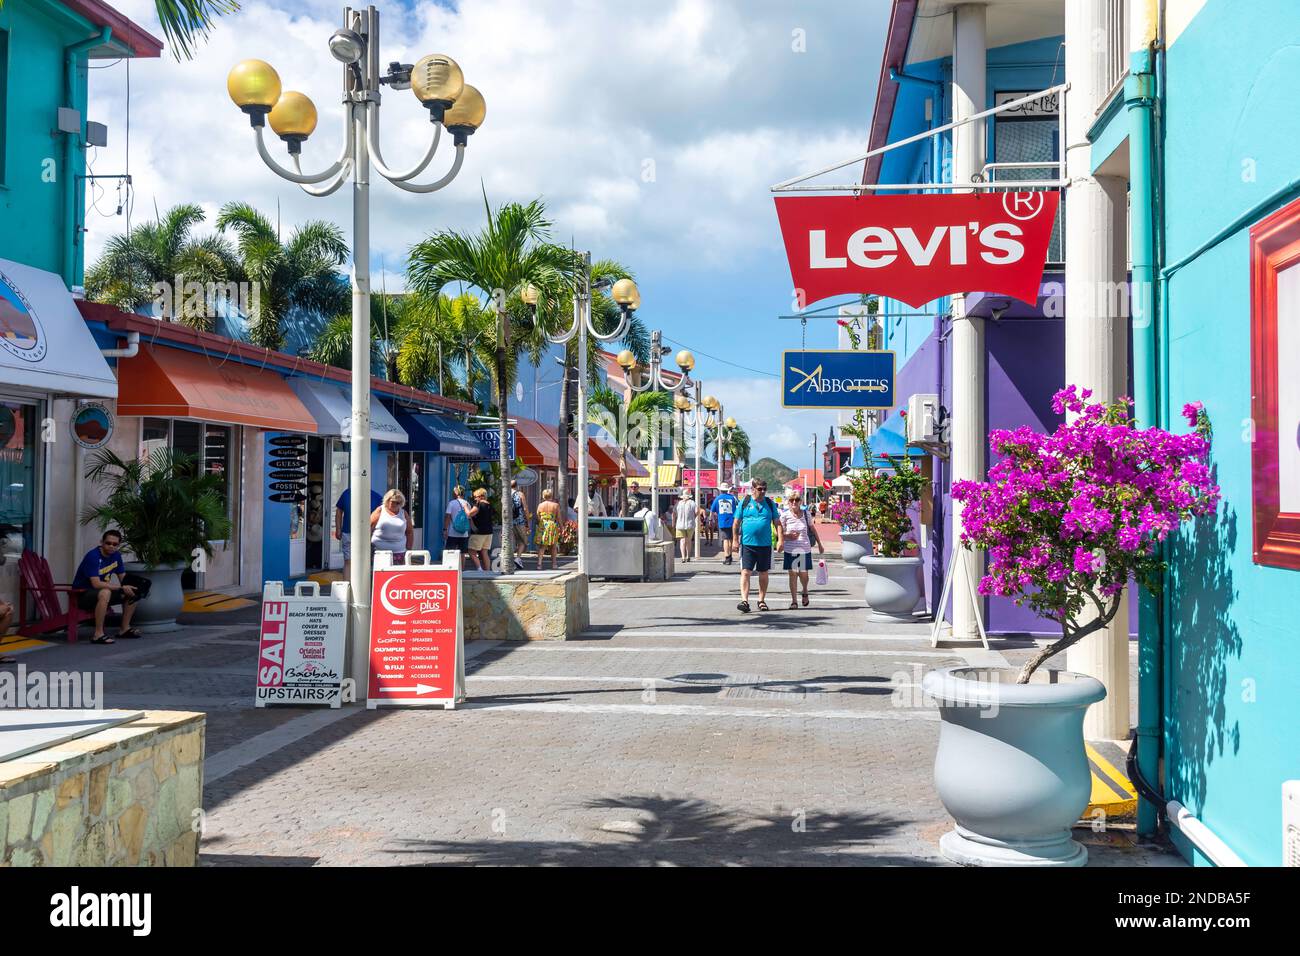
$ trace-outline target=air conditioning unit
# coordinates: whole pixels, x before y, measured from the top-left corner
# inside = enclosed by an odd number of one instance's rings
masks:
[[[920,393],[909,396],[906,420],[906,436],[908,443],[923,446],[940,444],[942,441],[939,424],[939,395],[932,393]]]
[[[1300,780],[1283,782],[1282,793],[1282,866],[1300,868]]]

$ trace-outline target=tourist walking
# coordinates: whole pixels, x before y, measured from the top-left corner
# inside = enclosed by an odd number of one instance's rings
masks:
[[[342,491],[335,504],[335,537],[339,540],[344,560],[343,575],[344,580],[350,580],[351,549],[350,530],[351,502],[350,487]],[[372,488],[370,492],[370,500],[372,512],[383,504],[381,494]]]
[[[680,493],[673,517],[673,523],[682,561],[689,563],[692,559],[694,536],[696,531],[698,512],[698,505],[693,499],[689,490],[684,487]]]
[[[736,607],[744,614],[750,611],[749,597],[751,575],[757,572],[759,580],[758,610],[765,611],[770,609],[765,601],[773,553],[773,541],[775,537],[777,552],[783,548],[776,505],[766,494],[766,482],[757,479],[752,485],[752,495],[746,495],[736,509],[733,527],[733,545],[739,549],[741,558],[741,600]]]
[[[469,514],[471,526],[468,547],[469,553],[477,568],[484,571],[491,571],[490,552],[493,534],[493,511],[486,488],[479,488],[474,490]]]
[[[396,489],[390,489],[383,496],[381,505],[372,512],[370,519],[372,553],[379,551],[389,551],[393,553],[394,563],[403,563],[406,554],[413,546],[414,526],[409,514],[404,506],[406,501],[402,492]]]
[[[812,516],[802,505],[800,494],[796,492],[787,496],[786,505],[780,516],[780,522],[784,546],[783,566],[789,577],[790,595],[789,609],[795,609],[800,606],[796,599],[801,585],[801,600],[804,607],[809,606],[809,594],[808,589],[812,547],[815,543],[820,555],[825,553],[814,527]]]
[[[710,510],[715,517],[719,533],[721,537],[724,551],[723,565],[730,565],[734,563],[733,546],[733,537],[732,533],[737,499],[730,491],[730,486],[726,483],[722,483],[719,487],[719,493],[711,503]]]
[[[444,551],[461,551],[463,569],[463,554],[468,551],[469,536],[471,532],[470,505],[464,498],[465,490],[463,486],[457,484],[453,490],[453,495],[444,512]]]
[[[511,529],[515,542],[517,555],[522,555],[526,549],[528,536],[528,526],[532,516],[528,510],[526,500],[523,494],[519,489],[517,481],[511,480]],[[517,564],[522,565],[517,557]]]
[[[537,527],[536,532],[538,559],[537,570],[542,570],[544,557],[549,549],[552,559],[552,570],[558,570],[558,556],[560,532],[560,504],[553,499],[554,492],[548,488],[542,492],[542,500],[537,510]]]

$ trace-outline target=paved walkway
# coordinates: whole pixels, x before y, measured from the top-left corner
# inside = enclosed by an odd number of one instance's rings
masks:
[[[209,865],[416,864],[450,863],[940,865],[937,840],[951,826],[930,783],[938,715],[920,701],[918,683],[926,668],[1001,660],[980,649],[930,648],[925,624],[862,627],[861,572],[833,561],[830,585],[813,589],[812,607],[788,610],[784,575],[769,595],[772,612],[742,615],[736,610],[738,571],[707,559],[682,565],[669,584],[592,583],[592,627],[582,641],[517,645],[476,641],[467,649],[469,704],[455,711],[252,709],[256,608],[221,616],[222,623],[108,647],[58,646],[21,656],[27,667],[102,667],[108,706],[187,708],[208,711],[203,861]],[[1086,836],[1096,864],[1170,864],[1177,857],[1133,848],[1124,834]],[[1007,658],[1029,653],[1023,641]]]

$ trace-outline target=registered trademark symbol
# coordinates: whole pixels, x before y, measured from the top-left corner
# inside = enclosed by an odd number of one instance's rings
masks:
[[[1002,206],[1007,215],[1019,221],[1024,221],[1036,218],[1043,208],[1044,200],[1044,192],[1009,192],[1002,194]]]

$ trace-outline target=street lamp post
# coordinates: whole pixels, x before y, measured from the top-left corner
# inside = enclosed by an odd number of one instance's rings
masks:
[[[683,430],[688,423],[694,435],[694,483],[693,496],[696,507],[697,515],[700,507],[701,430],[705,419],[705,407],[701,397],[702,385],[699,381],[694,381],[694,401],[684,393],[678,395],[673,401],[680,414]],[[697,519],[697,527],[694,534],[694,558],[698,560],[701,556],[701,545]]]
[[[735,419],[730,417],[724,418],[724,409],[722,403],[713,396],[706,396],[702,403],[713,413],[708,426],[716,425],[717,433],[717,482],[720,487],[724,480],[725,443],[737,426]]]
[[[577,431],[577,468],[578,558],[580,574],[588,574],[588,558],[587,551],[589,510],[587,440],[587,336],[603,342],[611,341],[625,335],[631,314],[641,305],[639,291],[632,279],[602,280],[593,287],[591,281],[591,253],[585,251],[581,255],[575,279],[573,323],[567,331],[556,335],[548,335],[548,340],[557,344],[566,344],[578,336]],[[608,290],[620,309],[621,320],[617,329],[610,333],[602,334],[596,330],[592,322],[591,303],[592,292]],[[522,293],[523,301],[535,308],[540,292],[530,285]],[[560,409],[561,420],[565,418],[566,410]]]
[[[689,374],[696,363],[691,351],[683,349],[676,354],[675,361],[682,373],[675,384],[671,384],[664,378],[662,368],[662,357],[670,352],[669,348],[662,346],[662,332],[656,329],[652,334],[649,369],[644,382],[637,386],[628,375],[628,387],[634,393],[640,393],[651,389],[676,394],[682,393],[693,384]],[[651,435],[653,446],[651,458],[652,509],[657,519],[659,514],[658,503],[658,492],[659,418],[656,412],[652,420]],[[635,358],[629,350],[625,350],[616,358],[627,374],[636,366]]]
[[[352,390],[350,442],[350,583],[352,600],[350,668],[358,700],[365,700],[371,599],[370,512],[370,366],[369,188],[371,167],[399,188],[416,193],[431,193],[446,187],[460,171],[469,136],[482,125],[487,107],[479,91],[464,82],[461,69],[449,56],[427,55],[414,64],[389,63],[387,72],[382,72],[379,41],[379,13],[373,5],[363,10],[344,9],[344,25],[329,38],[330,53],[346,67],[343,92],[344,146],[335,162],[321,173],[304,174],[301,167],[302,145],[316,129],[318,112],[305,94],[282,90],[280,78],[271,65],[259,60],[245,60],[232,69],[226,82],[231,99],[249,118],[259,156],[272,171],[316,197],[329,196],[351,178],[353,227],[352,310]],[[410,89],[428,111],[434,134],[421,160],[408,170],[395,171],[386,166],[379,148],[379,110],[383,85],[395,91]],[[410,182],[424,171],[436,153],[444,129],[452,135],[456,155],[448,172],[434,182],[419,184]],[[292,169],[280,165],[267,150],[264,133],[267,122],[287,147]]]

